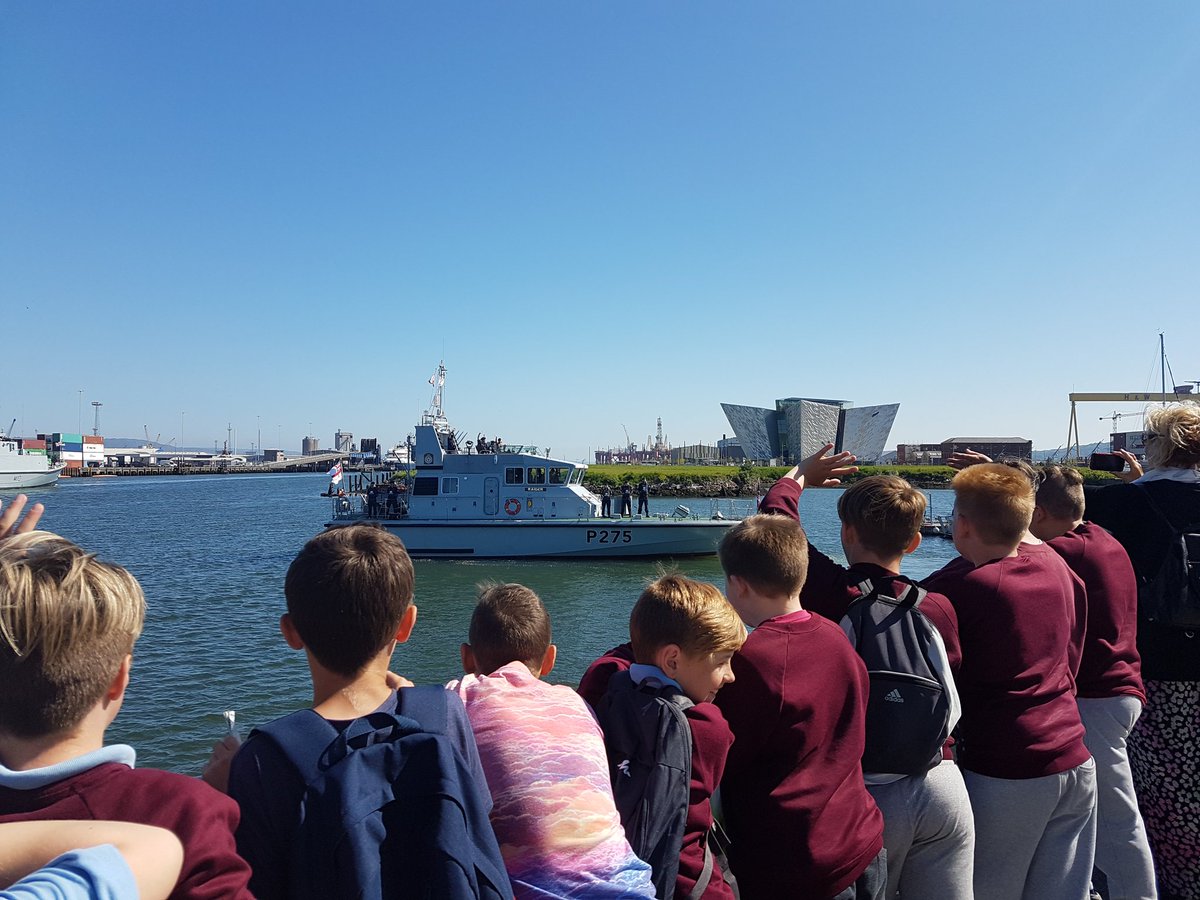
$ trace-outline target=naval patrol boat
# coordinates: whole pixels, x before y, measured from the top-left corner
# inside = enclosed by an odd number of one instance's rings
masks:
[[[681,505],[670,515],[624,517],[602,516],[602,501],[582,483],[588,465],[552,458],[531,447],[515,447],[493,442],[466,442],[465,451],[441,408],[446,368],[441,364],[433,379],[434,396],[411,439],[411,464],[402,480],[370,487],[366,493],[334,497],[330,528],[373,521],[399,536],[413,558],[645,558],[713,555],[723,535],[737,521],[718,512],[702,518]]]

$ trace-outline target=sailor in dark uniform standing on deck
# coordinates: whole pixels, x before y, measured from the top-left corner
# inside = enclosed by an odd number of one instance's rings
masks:
[[[649,491],[649,485],[645,478],[640,480],[638,487],[638,502],[637,511],[639,515],[649,515],[648,503]]]
[[[632,491],[629,482],[624,482],[621,488],[621,517],[632,517]]]

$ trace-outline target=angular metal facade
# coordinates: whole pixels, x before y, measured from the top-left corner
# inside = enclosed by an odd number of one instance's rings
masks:
[[[789,439],[792,462],[797,462],[816,453],[826,444],[836,444],[841,407],[818,402],[804,400],[795,406],[789,408],[788,414],[789,424]]]
[[[871,463],[878,461],[882,457],[899,408],[899,404],[882,405],[861,407],[844,410],[844,416],[840,449],[854,453],[860,462]]]
[[[778,438],[778,413],[774,410],[763,408],[722,403],[722,408],[731,427],[737,436],[745,457],[754,460],[768,460],[778,457],[780,453]]]
[[[826,444],[833,443],[837,449],[852,452],[864,463],[881,459],[900,404],[892,404],[852,408],[844,401],[824,401],[799,398],[788,398],[777,401],[775,410],[764,408],[723,403],[722,408],[748,459],[757,460],[781,459],[792,464],[815,453]]]

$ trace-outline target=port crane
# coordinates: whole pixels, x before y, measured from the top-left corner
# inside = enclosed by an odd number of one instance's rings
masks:
[[[1073,446],[1076,460],[1080,458],[1079,433],[1076,404],[1080,402],[1168,403],[1196,399],[1196,395],[1191,392],[1191,383],[1200,386],[1200,382],[1186,382],[1181,385],[1176,385],[1172,376],[1173,392],[1166,392],[1168,365],[1165,349],[1164,333],[1159,333],[1159,354],[1161,365],[1161,392],[1156,392],[1069,393],[1071,408],[1067,442],[1066,446],[1069,451]],[[1101,420],[1112,418],[1115,426],[1117,419],[1125,415],[1135,415],[1114,412],[1113,417],[1100,417]]]
[[[1127,403],[1176,402],[1189,399],[1195,399],[1195,395],[1183,392],[1168,393],[1164,392],[1132,392],[1114,393],[1070,393],[1069,398],[1071,405],[1070,421],[1066,446],[1068,450],[1074,449],[1074,458],[1080,458],[1080,440],[1076,404],[1082,402],[1123,402]],[[1135,414],[1113,414],[1118,417]],[[1114,417],[1099,417],[1103,420]]]

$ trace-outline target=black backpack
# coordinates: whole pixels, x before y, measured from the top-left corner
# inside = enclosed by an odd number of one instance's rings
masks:
[[[307,783],[302,803],[302,819],[291,848],[289,897],[296,898],[364,898],[448,898],[464,900],[512,898],[512,891],[486,809],[468,765],[447,734],[447,692],[439,686],[401,689],[397,714],[378,712],[356,719],[342,733],[311,709],[299,711],[256,730],[277,745]]]
[[[852,602],[840,625],[864,662],[870,679],[870,691],[866,713],[866,740],[862,763],[864,773],[912,775],[925,773],[942,759],[942,748],[960,715],[959,701],[941,635],[919,608],[928,591],[900,576],[894,576],[906,585],[898,598],[879,591],[869,579],[858,585],[861,597]]]
[[[657,897],[673,898],[689,803],[692,737],[685,711],[695,704],[675,687],[650,677],[635,685],[628,671],[614,673],[596,714],[604,735],[615,802],[628,840],[635,854],[650,865]],[[693,896],[699,896],[707,885],[707,878],[703,882]],[[712,874],[707,858],[705,869]]]
[[[1140,617],[1162,626],[1189,631],[1200,631],[1200,522],[1181,529],[1175,527],[1155,502],[1150,491],[1142,483],[1137,483],[1150,506],[1171,532],[1166,554],[1156,574],[1148,579],[1139,576],[1138,604]]]

